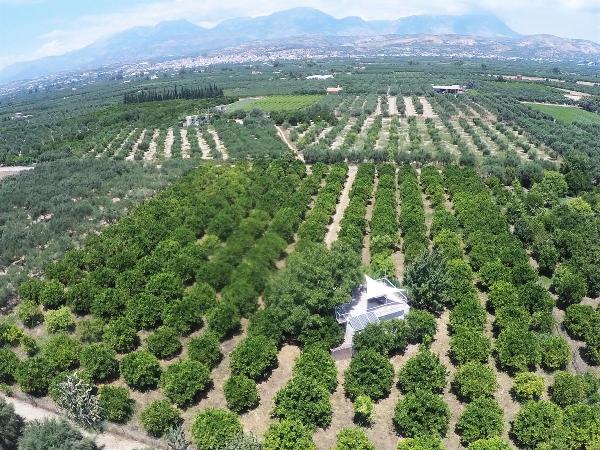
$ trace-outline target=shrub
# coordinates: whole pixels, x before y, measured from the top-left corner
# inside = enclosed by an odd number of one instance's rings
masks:
[[[218,336],[211,332],[207,332],[198,337],[191,339],[188,345],[188,357],[192,360],[197,361],[204,364],[211,369],[212,369],[218,365],[222,358]]]
[[[263,446],[257,438],[252,435],[238,434],[222,449],[225,450],[263,450]]]
[[[316,446],[313,440],[312,431],[301,423],[296,421],[288,420],[282,420],[282,421],[271,424],[264,436],[264,442],[263,444],[264,450],[316,450]]]
[[[65,422],[52,419],[46,419],[42,421],[34,421],[27,424],[19,441],[19,450],[26,450],[49,449],[74,450],[99,450],[93,441],[85,437],[78,431]]]
[[[328,351],[318,347],[310,347],[303,350],[299,357],[296,359],[293,371],[293,375],[299,377],[313,378],[318,383],[324,387],[330,392],[334,392],[337,385],[337,370],[333,359]]]
[[[479,271],[479,276],[481,284],[484,288],[489,289],[497,282],[509,282],[512,277],[510,270],[498,259],[485,262]]]
[[[373,400],[377,400],[388,396],[390,392],[393,380],[394,372],[393,367],[387,358],[373,351],[368,350],[357,353],[353,356],[349,366],[345,373],[345,377],[344,386],[346,394],[353,400],[360,395],[365,395],[369,397]]]
[[[66,300],[63,286],[59,282],[55,280],[50,280],[42,282],[44,284],[40,287],[39,296],[39,301],[45,308],[50,309],[55,309],[60,307],[64,305]]]
[[[564,435],[565,430],[563,424],[564,417],[563,412],[559,406],[547,401],[530,401],[525,404],[517,414],[512,425],[512,433],[516,442],[520,447],[525,449],[550,448],[565,448]]]
[[[545,386],[543,378],[531,372],[520,372],[515,376],[513,390],[514,395],[517,400],[523,402],[540,398],[544,390]]]
[[[4,399],[0,398],[0,448],[7,450],[17,450],[17,441],[22,431],[24,424],[23,418],[15,413],[14,408],[11,404],[6,402]]]
[[[0,384],[9,384],[13,382],[15,377],[16,371],[20,362],[19,358],[16,355],[12,350],[5,348],[0,348]]]
[[[596,403],[592,404],[580,404],[570,405],[564,409],[564,422],[566,438],[568,448],[584,448],[594,450],[600,443],[600,404]],[[595,446],[589,444],[595,442]]]
[[[117,352],[120,353],[128,353],[136,349],[139,344],[139,338],[136,330],[132,323],[129,319],[124,317],[113,320],[105,326],[103,334],[103,341]]]
[[[569,346],[564,337],[552,335],[546,335],[541,340],[540,346],[541,348],[541,364],[546,370],[551,371],[557,370],[565,367],[571,358],[571,351]]]
[[[186,296],[183,298],[167,303],[162,312],[163,325],[176,329],[180,334],[185,335],[202,326],[202,312],[191,296]]]
[[[169,431],[182,423],[182,419],[178,411],[166,400],[157,400],[152,402],[149,406],[142,411],[140,415],[140,419],[144,428],[149,435],[156,437],[161,437]]]
[[[98,397],[93,393],[94,387],[91,383],[81,378],[76,372],[72,374],[67,374],[63,381],[59,382],[56,386],[53,397],[59,407],[63,409],[68,417],[82,426],[86,428],[97,428],[102,419],[102,412],[98,401]]]
[[[555,374],[554,380],[554,384],[551,391],[551,400],[563,408],[578,403],[584,403],[594,401],[600,387],[600,381],[593,373],[589,372],[583,375],[573,374],[566,372],[560,371]]]
[[[398,387],[405,393],[421,390],[427,390],[440,393],[446,385],[447,372],[446,368],[437,355],[428,350],[421,349],[418,354],[410,358],[400,370],[398,377]]]
[[[499,437],[493,437],[489,439],[484,439],[478,440],[469,445],[468,450],[509,450],[511,449],[510,445],[505,442]]]
[[[120,289],[109,288],[101,291],[95,296],[91,306],[91,311],[94,316],[107,321],[120,317],[125,307],[128,296],[127,292]]]
[[[449,303],[450,280],[447,266],[445,260],[437,251],[424,253],[415,259],[409,266],[406,273],[404,282],[410,291],[411,304],[418,309],[426,309],[434,313],[438,313]]]
[[[454,334],[450,337],[450,355],[453,361],[458,365],[462,365],[471,362],[487,362],[491,352],[491,341],[482,331],[472,328],[462,327],[455,330]]]
[[[230,356],[230,366],[233,375],[244,375],[256,381],[266,378],[277,364],[277,347],[274,341],[264,336],[252,336],[245,339],[236,346]]]
[[[507,371],[512,372],[524,371],[533,367],[540,362],[541,358],[539,347],[539,341],[533,333],[525,329],[510,327],[501,331],[496,341],[496,355],[499,365]]]
[[[282,419],[296,420],[308,426],[326,428],[330,424],[332,416],[332,409],[330,399],[330,393],[321,385],[311,378],[299,377],[294,377],[289,381],[287,385],[276,394],[275,399],[275,407],[273,411],[273,415]]]
[[[401,435],[407,437],[413,437],[425,435],[434,435],[445,436],[447,431],[450,415],[450,411],[447,405],[439,396],[428,391],[417,391],[408,394],[398,402],[395,408],[393,420],[396,430]]]
[[[232,304],[238,309],[243,317],[250,317],[256,310],[258,305],[257,301],[259,294],[250,283],[241,279],[240,279],[234,281],[222,290],[222,301]]]
[[[489,302],[495,311],[497,311],[510,306],[522,306],[520,302],[518,289],[510,283],[505,281],[498,281],[492,285],[488,297]]]
[[[259,403],[259,397],[255,381],[243,375],[235,375],[226,380],[224,387],[224,393],[228,408],[236,413],[240,414],[255,408]]]
[[[147,283],[146,292],[162,299],[167,303],[181,297],[183,293],[183,281],[175,274],[167,272],[163,272],[151,276]]]
[[[403,439],[398,443],[397,450],[444,450],[440,437],[436,436],[420,436],[412,438],[407,438]]]
[[[219,305],[210,311],[207,316],[208,327],[212,331],[222,340],[238,331],[240,327],[240,314],[235,306],[227,303],[219,303]]]
[[[566,308],[566,313],[564,323],[565,328],[572,338],[579,340],[585,340],[586,332],[590,328],[592,317],[597,314],[591,306],[587,305],[575,304],[576,305],[571,305]]]
[[[124,387],[107,386],[100,387],[98,395],[99,403],[104,413],[106,420],[116,423],[123,424],[128,422],[132,415],[135,402],[130,398],[128,389]]]
[[[375,418],[374,415],[374,404],[371,398],[365,395],[360,395],[356,397],[353,403],[354,421],[359,424],[363,426],[370,426],[373,422]]]
[[[194,305],[202,315],[206,313],[217,305],[216,293],[212,287],[206,283],[198,282],[184,293],[183,297],[190,305]]]
[[[75,314],[84,315],[89,313],[94,299],[98,294],[98,289],[91,281],[84,281],[73,285],[66,291],[66,302],[69,307]]]
[[[389,354],[391,342],[385,329],[382,324],[368,324],[365,328],[354,335],[353,340],[353,349],[357,352],[368,350],[371,350],[386,356]]]
[[[478,362],[469,362],[459,368],[454,377],[453,386],[458,396],[468,402],[480,397],[491,397],[498,388],[495,372],[490,367]]]
[[[212,408],[207,408],[200,413],[196,418],[192,426],[191,432],[193,440],[198,448],[209,450],[218,450],[225,446],[239,434],[243,431],[242,426],[237,415],[231,412],[225,410]]]
[[[158,358],[163,359],[171,358],[180,352],[182,348],[182,345],[179,339],[179,335],[175,329],[165,326],[161,326],[153,333],[146,338],[145,343],[147,350]]]
[[[83,347],[81,352],[80,359],[81,366],[92,378],[95,382],[110,380],[118,374],[118,363],[116,359],[116,352],[106,344],[100,343],[98,344],[92,344]]]
[[[102,339],[103,335],[104,327],[104,323],[101,319],[95,318],[85,320],[81,320],[77,325],[77,333],[79,340],[83,343],[93,343],[98,342]]]
[[[370,442],[364,431],[358,428],[344,428],[338,432],[336,444],[332,450],[375,450],[375,446]]]
[[[486,314],[485,310],[476,296],[470,296],[456,304],[450,313],[450,329],[454,332],[462,328],[469,328],[478,331],[483,331],[486,321]]]
[[[161,376],[160,385],[168,398],[179,407],[183,407],[193,403],[200,393],[207,389],[211,382],[210,371],[207,366],[199,362],[190,360],[185,360],[175,363],[167,367],[163,372]]]
[[[154,328],[160,323],[162,311],[165,307],[164,299],[152,295],[147,293],[140,293],[128,299],[126,303],[125,314],[128,319],[133,323],[136,328],[149,330]]]
[[[587,285],[584,277],[578,273],[574,272],[566,266],[559,266],[555,271],[552,281],[552,287],[558,296],[558,300],[561,305],[566,306],[579,303],[587,293]]]
[[[411,308],[405,320],[406,326],[406,336],[408,337],[408,341],[412,343],[428,343],[432,341],[437,329],[437,323],[435,317],[430,312]]]
[[[38,305],[32,301],[25,301],[19,304],[17,313],[19,318],[23,324],[27,327],[31,328],[36,326],[40,324],[44,320],[44,316],[40,309]]]
[[[70,332],[74,330],[75,326],[75,322],[68,307],[63,307],[59,308],[59,309],[47,312],[44,318],[44,322],[47,330],[50,333],[66,332]]]
[[[26,360],[19,364],[16,369],[15,378],[20,387],[23,392],[36,396],[42,396],[46,394],[52,378],[54,374],[52,368],[46,359],[38,356]]]
[[[41,348],[40,355],[50,367],[50,369],[56,373],[76,368],[79,363],[81,344],[69,336],[61,335],[56,335],[48,338]]]
[[[502,435],[503,429],[503,411],[494,399],[482,397],[476,399],[471,403],[467,405],[456,425],[456,431],[461,437],[461,443],[465,446],[479,439],[489,438]]]
[[[126,355],[122,360],[120,366],[120,371],[126,383],[133,388],[141,391],[155,388],[160,378],[161,370],[158,359],[153,355],[146,351],[138,351]]]
[[[39,279],[33,278],[29,278],[19,285],[18,292],[19,297],[22,302],[32,302],[36,304],[40,303],[40,294],[42,289],[45,285],[45,281]]]

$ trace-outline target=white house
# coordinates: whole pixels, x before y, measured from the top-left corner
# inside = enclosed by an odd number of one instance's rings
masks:
[[[376,324],[386,320],[395,319],[404,319],[408,313],[410,308],[405,290],[396,287],[388,280],[384,278],[377,280],[365,275],[365,284],[360,286],[354,291],[350,302],[336,307],[335,312],[338,323],[346,325],[344,341],[339,347],[332,349],[332,354],[335,359],[344,359],[352,356],[352,342],[355,333],[364,329],[367,325],[372,323]]]
[[[439,85],[432,85],[434,92],[439,93],[445,93],[460,94],[465,92],[465,88],[463,86],[457,85],[451,85],[447,86]]]

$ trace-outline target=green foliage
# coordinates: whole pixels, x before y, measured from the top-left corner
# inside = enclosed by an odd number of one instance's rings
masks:
[[[224,393],[228,408],[236,413],[240,414],[255,408],[259,403],[259,397],[255,381],[243,375],[235,375],[229,378],[228,378],[224,385]]]
[[[81,366],[92,378],[95,382],[110,380],[118,374],[119,365],[116,359],[116,353],[112,348],[107,345],[102,343],[92,344],[82,347],[80,358]]]
[[[437,436],[420,436],[412,438],[407,438],[403,439],[398,443],[397,450],[444,450],[441,439]]]
[[[509,450],[511,449],[510,445],[505,442],[499,437],[493,437],[489,439],[484,439],[478,440],[472,443],[468,446],[468,450]]]
[[[496,345],[495,349],[497,361],[501,367],[508,371],[524,371],[540,363],[541,357],[539,346],[539,341],[535,335],[529,331],[515,327],[511,327],[500,332],[496,341]]]
[[[70,374],[66,372],[64,378],[53,387],[52,397],[56,403],[66,414],[69,418],[84,428],[97,429],[102,419],[102,411],[98,401],[98,397],[94,394],[95,387],[92,383],[75,373]]]
[[[81,344],[69,336],[61,335],[56,335],[48,338],[43,344],[41,348],[40,355],[55,373],[72,369],[78,365],[79,361],[79,356],[81,348]]]
[[[0,348],[0,383],[5,384],[10,384],[14,381],[17,369],[20,363],[20,361],[16,354],[12,350],[5,348]]]
[[[452,335],[450,339],[450,354],[452,359],[456,364],[461,365],[471,362],[479,362],[486,363],[491,353],[491,342],[489,338],[482,333],[482,331],[464,326],[460,326]]]
[[[564,323],[565,328],[573,339],[585,340],[586,333],[590,328],[593,317],[595,313],[594,309],[588,305],[575,304],[567,307]]]
[[[149,435],[156,437],[161,437],[167,433],[170,430],[178,426],[183,421],[178,411],[166,400],[155,400],[140,413],[140,419],[144,428]]]
[[[374,413],[374,405],[373,400],[369,397],[365,395],[358,395],[353,402],[354,422],[363,426],[370,426],[373,422],[375,418]]]
[[[355,399],[360,395],[365,395],[376,401],[389,395],[393,380],[394,372],[393,367],[387,358],[371,350],[366,350],[355,354],[352,359],[348,368],[345,373],[344,389],[346,393],[351,399]]]
[[[168,303],[181,297],[183,293],[183,282],[176,274],[167,272],[162,272],[151,276],[147,283],[146,290],[147,293],[163,299]]]
[[[275,342],[266,337],[258,335],[249,337],[238,344],[231,354],[230,361],[231,372],[236,375],[244,375],[256,381],[264,379],[268,376],[277,363],[277,357],[278,351]]]
[[[49,309],[55,309],[65,304],[66,300],[63,286],[59,282],[55,280],[44,281],[43,287],[42,285],[39,292],[39,300],[41,304],[45,307]]]
[[[275,399],[275,407],[273,411],[273,416],[284,419],[296,420],[308,426],[314,427],[325,428],[331,423],[332,413],[332,409],[329,391],[312,378],[298,377],[294,377],[289,381],[287,385],[276,394]]]
[[[326,388],[330,392],[334,392],[337,385],[337,370],[333,359],[328,351],[318,347],[309,347],[304,349],[295,362],[293,370],[294,377],[313,378],[319,384]]]
[[[582,404],[569,405],[564,411],[564,424],[566,431],[566,438],[569,448],[587,448],[591,449],[595,448],[589,443],[600,443],[600,404],[596,403],[592,404]]]
[[[395,407],[393,421],[396,431],[401,435],[407,437],[412,437],[428,435],[434,435],[445,436],[447,431],[450,415],[450,411],[447,405],[439,396],[428,391],[416,391],[408,394],[399,401]]]
[[[37,356],[26,360],[19,364],[15,374],[15,378],[21,389],[25,393],[37,396],[42,396],[46,394],[52,378],[54,374],[50,365],[46,359],[39,356]]]
[[[14,408],[11,403],[7,403],[4,399],[0,399],[0,448],[7,450],[17,450],[17,443],[18,439],[21,434],[24,424],[23,418],[15,413]]]
[[[518,400],[522,402],[532,400],[539,399],[545,388],[545,384],[543,378],[531,372],[520,372],[515,377],[513,389],[513,393]]]
[[[547,371],[553,371],[564,368],[571,359],[571,351],[569,346],[565,339],[562,336],[546,335],[541,338],[540,346],[541,350],[541,364]]]
[[[429,343],[432,341],[437,329],[437,323],[434,315],[427,311],[411,308],[405,319],[406,329],[406,334],[407,338],[410,343]]]
[[[68,450],[100,450],[93,441],[85,437],[78,431],[73,428],[66,422],[53,419],[46,419],[42,421],[34,421],[27,424],[24,429],[18,445],[19,450],[55,449]]]
[[[582,374],[573,374],[563,371],[558,371],[554,377],[554,384],[551,390],[551,397],[552,401],[562,407],[566,407],[578,403],[583,403],[592,402],[597,400],[600,387],[600,381],[593,373],[589,372]]]
[[[158,358],[163,359],[169,359],[173,357],[181,351],[182,347],[177,331],[175,329],[165,326],[161,326],[153,333],[146,338],[145,343],[147,350]]]
[[[127,354],[122,360],[120,366],[120,371],[126,383],[133,388],[142,391],[155,388],[161,376],[161,370],[158,359],[150,353],[144,350]]]
[[[560,407],[548,401],[530,401],[523,406],[516,416],[512,425],[512,433],[516,442],[521,448],[528,449],[535,449],[541,446],[548,446],[548,448],[564,448],[565,442],[564,414]]]
[[[425,253],[415,259],[408,267],[405,277],[404,284],[408,287],[412,306],[419,309],[425,309],[437,314],[449,303],[450,280],[447,265],[443,257],[435,252]]]
[[[437,355],[428,350],[421,348],[418,354],[410,358],[400,370],[398,376],[398,386],[402,392],[407,393],[422,390],[426,390],[437,393],[441,392],[446,384],[447,371],[446,368]]]
[[[99,403],[106,419],[111,422],[122,424],[127,423],[132,416],[135,403],[130,397],[128,389],[124,387],[110,386],[101,386],[98,392]]]
[[[263,444],[264,450],[316,450],[316,446],[312,437],[312,430],[299,422],[291,420],[282,420],[271,424],[264,436],[264,442]]]
[[[46,328],[49,333],[70,332],[74,330],[75,326],[75,322],[68,307],[62,307],[56,310],[49,311],[45,314],[44,321]]]
[[[120,353],[129,353],[139,346],[139,338],[136,330],[131,321],[125,317],[121,317],[110,322],[105,326],[103,334],[103,341],[117,352]]]
[[[217,366],[222,358],[218,336],[211,332],[204,332],[201,336],[191,339],[188,344],[188,357],[192,360],[197,361],[204,364],[211,369]]]
[[[102,339],[103,335],[104,327],[104,323],[101,319],[95,318],[81,320],[77,325],[77,335],[79,339],[82,343],[93,343],[98,342]]]
[[[375,450],[375,446],[370,442],[364,431],[359,428],[344,428],[338,432],[336,443],[332,450]]]
[[[209,450],[218,450],[224,447],[238,435],[243,431],[242,426],[237,415],[231,412],[224,410],[212,408],[207,408],[200,413],[195,419],[191,429],[191,434],[194,442],[198,448]]]
[[[461,443],[466,446],[480,439],[485,439],[502,435],[503,429],[503,410],[494,399],[483,397],[475,399],[472,403],[467,405],[456,426],[457,433],[461,436]]]
[[[31,328],[36,326],[44,321],[44,316],[37,304],[30,300],[27,300],[20,303],[18,307],[17,313],[19,318],[24,325]]]
[[[215,333],[222,340],[238,331],[240,327],[240,314],[236,306],[226,303],[219,303],[216,307],[209,311],[207,318],[209,330]]]
[[[489,367],[479,362],[469,362],[459,368],[454,377],[453,386],[459,398],[469,401],[482,397],[491,397],[498,388],[495,372]]]
[[[557,294],[560,304],[565,307],[571,305],[579,303],[587,293],[587,287],[585,279],[578,273],[572,271],[568,266],[560,265],[555,271],[552,281],[552,287]]]
[[[160,298],[147,293],[141,293],[129,298],[126,303],[125,312],[126,317],[131,321],[136,328],[146,329],[147,330],[155,328],[161,322],[161,313],[165,307],[164,300]]]
[[[211,382],[210,371],[207,366],[199,362],[191,360],[184,360],[174,363],[163,370],[160,380],[160,385],[167,397],[178,406],[182,407],[190,405],[201,393],[207,389]]]

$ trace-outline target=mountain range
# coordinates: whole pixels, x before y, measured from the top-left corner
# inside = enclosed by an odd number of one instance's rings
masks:
[[[223,49],[243,45],[250,45],[254,42],[273,42],[279,40],[293,43],[295,37],[304,40],[311,38],[335,37],[356,40],[385,37],[388,42],[391,36],[452,36],[471,37],[475,43],[480,40],[489,45],[490,41],[515,49],[516,54],[521,47],[529,54],[540,46],[547,47],[552,40],[553,55],[560,55],[560,48],[564,47],[571,54],[600,55],[600,45],[587,41],[571,41],[551,36],[523,37],[509,27],[494,15],[478,13],[455,16],[441,15],[425,15],[405,17],[395,20],[383,20],[367,21],[357,17],[336,18],[312,8],[296,8],[261,17],[228,19],[212,28],[204,28],[187,21],[175,21],[163,22],[151,27],[137,27],[100,40],[86,47],[58,56],[48,57],[33,61],[13,64],[0,71],[0,82],[27,79],[58,73],[95,69],[107,66],[148,61],[160,61],[204,55]]]

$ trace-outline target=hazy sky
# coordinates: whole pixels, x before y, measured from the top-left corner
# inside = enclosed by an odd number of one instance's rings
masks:
[[[600,0],[436,0],[418,1],[388,0],[306,0],[302,1],[282,0],[165,0],[0,0],[0,68],[13,62],[60,54],[82,47],[98,39],[135,26],[152,25],[164,20],[185,19],[204,26],[211,26],[226,18],[263,15],[276,11],[298,6],[308,6],[317,8],[337,17],[352,15],[360,16],[366,19],[389,19],[418,14],[457,14],[477,10],[485,10],[496,14],[515,30],[523,34],[549,33],[564,37],[590,39],[600,43]]]

